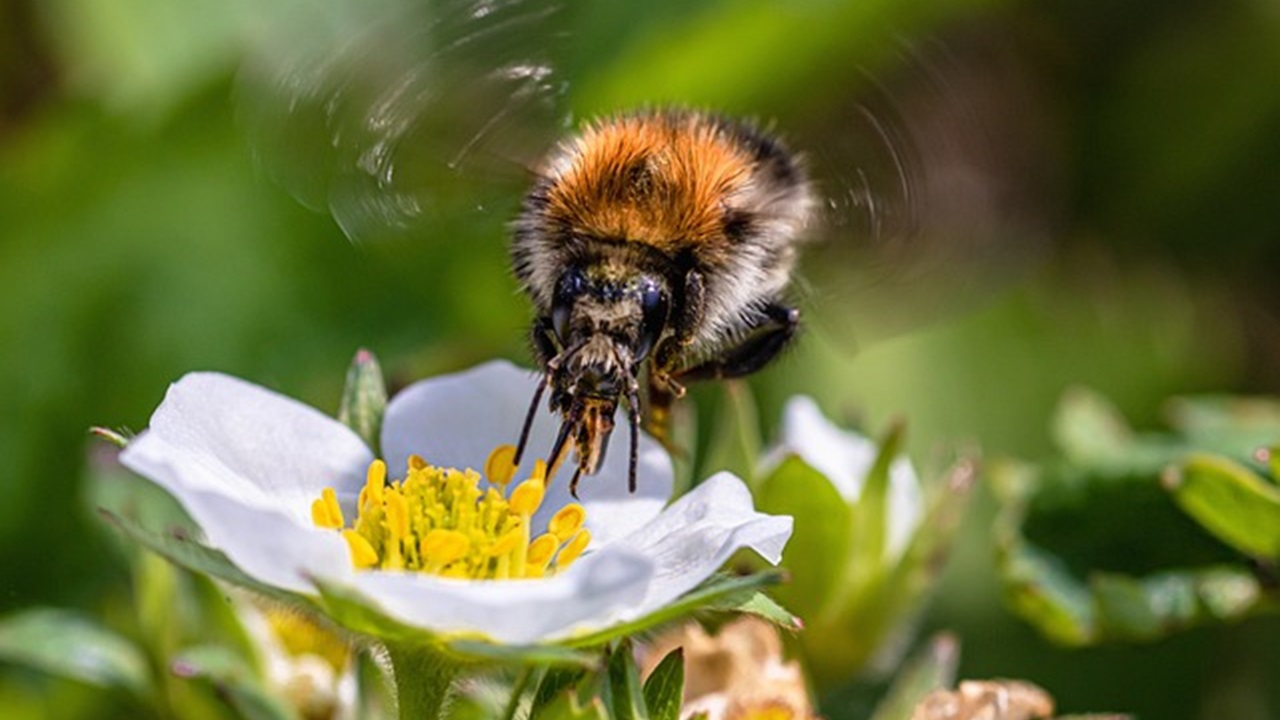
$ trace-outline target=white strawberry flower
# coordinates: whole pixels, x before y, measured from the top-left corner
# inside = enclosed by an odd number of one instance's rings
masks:
[[[387,406],[380,436],[384,462],[348,427],[310,407],[251,383],[217,373],[193,373],[173,384],[149,424],[121,453],[121,463],[163,487],[181,503],[204,534],[201,540],[262,586],[313,599],[336,587],[379,616],[434,638],[480,638],[496,644],[527,645],[569,641],[653,614],[704,582],[738,549],[749,548],[776,564],[791,533],[792,518],[757,513],[743,481],[725,472],[712,477],[669,505],[673,472],[670,456],[652,438],[641,437],[637,493],[627,491],[627,452],[611,452],[598,476],[584,478],[574,503],[564,479],[543,485],[544,467],[518,472],[528,479],[516,484],[498,446],[516,437],[536,381],[532,374],[505,362],[491,362],[466,371],[419,382],[399,393]],[[556,420],[544,412],[539,416],[530,439],[531,452],[551,447]],[[484,469],[497,483],[467,471]]]

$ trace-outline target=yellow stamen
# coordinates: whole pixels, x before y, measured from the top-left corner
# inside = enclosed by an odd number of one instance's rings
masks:
[[[390,488],[385,492],[384,507],[386,514],[386,526],[393,540],[400,540],[409,536],[409,511],[407,502],[403,494],[397,488]]]
[[[561,550],[556,559],[556,569],[562,570],[570,566],[581,555],[588,545],[591,539],[591,535],[590,531],[584,528],[577,533]]]
[[[272,634],[287,654],[296,658],[310,655],[321,658],[336,672],[341,672],[347,665],[352,654],[351,646],[327,626],[319,623],[304,613],[282,606],[265,606],[259,608]]]
[[[466,555],[469,548],[470,542],[466,535],[455,530],[433,529],[422,539],[420,552],[425,557],[430,557],[433,563],[443,566],[457,561]]]
[[[527,556],[527,562],[533,565],[539,565],[545,567],[550,561],[560,544],[554,535],[547,533],[535,538],[530,544]]]
[[[547,532],[537,535],[531,521],[546,498],[546,462],[535,461],[532,477],[511,487],[515,472],[513,447],[504,446],[494,450],[485,466],[491,481],[486,488],[478,472],[433,467],[417,456],[411,456],[406,464],[404,479],[388,482],[386,465],[380,460],[370,463],[354,521],[347,527],[332,487],[311,504],[312,518],[317,527],[340,530],[349,548],[353,565],[359,569],[411,570],[464,579],[510,579],[540,577],[569,565],[585,550],[589,537],[584,528],[585,510],[577,503],[557,511]]]
[[[350,549],[353,565],[360,570],[371,567],[378,562],[378,555],[372,544],[363,536],[351,529],[342,530],[342,536],[346,541]]]
[[[516,448],[512,445],[500,445],[490,454],[485,464],[485,475],[492,484],[504,487],[508,485],[514,477],[517,467],[514,462]]]
[[[382,503],[383,491],[385,485],[387,469],[384,460],[374,460],[370,465],[366,474],[366,483],[360,497],[360,503],[362,507],[367,501],[378,504]]]
[[[564,542],[573,536],[585,523],[586,512],[582,505],[572,502],[556,512],[548,524],[548,531],[555,536],[559,542]]]
[[[339,529],[345,525],[341,509],[337,501],[335,491],[331,488],[324,488],[320,499],[313,501],[311,508],[312,521],[316,526],[327,529]]]
[[[495,557],[508,554],[512,552],[522,540],[522,531],[518,528],[506,533],[498,538],[490,548],[488,552],[490,556]]]
[[[540,480],[530,479],[519,484],[512,492],[509,501],[512,511],[519,514],[531,516],[535,513],[541,504],[545,494],[545,487]]]

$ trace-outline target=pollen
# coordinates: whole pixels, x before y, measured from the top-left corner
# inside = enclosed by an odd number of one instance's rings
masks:
[[[539,459],[529,477],[515,484],[517,473],[512,446],[500,446],[487,459],[484,476],[474,471],[435,467],[416,455],[407,460],[404,479],[389,481],[386,463],[376,459],[369,467],[352,524],[346,524],[334,490],[326,487],[310,507],[315,526],[340,532],[349,549],[352,563],[357,569],[416,571],[465,580],[540,578],[568,567],[584,552],[591,538],[585,527],[586,510],[575,502],[558,510],[542,534],[534,533],[532,518],[546,499],[546,464]]]

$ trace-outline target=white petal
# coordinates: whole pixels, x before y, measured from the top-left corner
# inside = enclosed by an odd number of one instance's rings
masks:
[[[444,633],[480,633],[495,641],[512,644],[527,644],[606,627],[621,608],[633,606],[642,598],[654,570],[651,561],[624,548],[610,547],[586,555],[566,571],[550,578],[496,581],[463,581],[416,573],[371,572],[358,574],[356,588],[390,616],[411,625]]]
[[[776,565],[792,532],[793,518],[755,512],[748,488],[740,479],[728,472],[721,472],[711,477],[677,500],[652,522],[617,543],[642,555],[656,564],[656,571],[642,603],[626,612],[625,618],[637,617],[660,607],[692,589],[709,577],[738,549],[749,548]]]
[[[152,453],[157,443],[146,443],[130,455],[130,468],[168,488],[204,533],[205,544],[226,554],[229,560],[248,575],[265,584],[298,593],[315,593],[308,576],[341,577],[350,573],[350,554],[345,542],[337,533],[302,524],[282,510],[247,503],[221,490],[202,487],[206,480],[192,479],[192,475],[207,471],[184,460],[175,466],[163,453]]]
[[[358,491],[372,455],[358,436],[337,421],[304,404],[248,382],[217,373],[190,373],[171,386],[151,420],[149,429],[133,440],[119,457],[122,463],[167,488],[185,505],[184,490],[220,492],[256,508],[274,508],[303,525],[310,525],[310,503],[324,487],[334,487],[342,496]]]
[[[340,574],[350,565],[345,543],[335,534],[312,527],[309,507],[324,486],[335,487],[343,496],[355,493],[373,456],[356,435],[336,421],[303,404],[241,380],[214,373],[194,373],[173,384],[152,418],[150,428],[132,441],[120,455],[121,463],[169,490],[202,529],[208,546],[224,551],[232,562],[260,582],[294,591],[310,591],[304,573]]]
[[[402,473],[409,454],[417,454],[436,466],[481,469],[489,454],[498,445],[516,443],[538,380],[534,374],[504,361],[493,361],[453,375],[441,376],[415,383],[398,394],[389,404],[383,425],[382,448],[392,475]],[[673,474],[671,459],[658,443],[642,433],[639,447],[638,490],[633,496],[627,489],[629,438],[625,421],[614,434],[604,465],[597,476],[583,478],[578,491],[596,547],[630,533],[658,514],[672,492]],[[560,420],[540,407],[529,441],[525,469],[532,468],[532,459],[550,452]],[[543,528],[551,514],[571,501],[566,488],[571,468],[563,468],[550,487],[541,510],[534,519],[534,528]]]
[[[784,409],[781,442],[768,455],[762,465],[769,466],[777,463],[790,454],[795,454],[830,480],[841,495],[852,502],[859,497],[865,477],[875,461],[877,450],[875,443],[859,434],[844,430],[827,420],[814,400],[806,396],[796,396],[789,401]],[[923,497],[919,481],[911,464],[904,456],[891,462],[888,502],[888,535],[886,550],[890,557],[895,557],[905,548],[923,513]]]

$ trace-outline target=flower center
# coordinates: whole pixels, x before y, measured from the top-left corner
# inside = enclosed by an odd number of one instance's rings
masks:
[[[531,476],[508,490],[515,475],[514,446],[505,445],[493,450],[484,467],[490,486],[481,490],[481,475],[475,471],[433,467],[416,455],[409,458],[404,479],[388,483],[386,463],[377,459],[369,466],[364,488],[360,492],[355,522],[347,528],[333,488],[326,488],[312,506],[312,521],[319,527],[340,530],[351,551],[352,563],[359,569],[411,570],[464,579],[510,579],[543,577],[570,566],[583,552],[592,538],[585,524],[585,509],[575,502],[565,506],[551,518],[546,532],[535,536],[530,525],[545,495],[546,465],[538,460]]]
[[[335,673],[339,673],[347,666],[351,651],[350,646],[331,630],[320,625],[302,613],[281,608],[265,608],[262,612],[275,639],[290,657],[316,656],[332,668]]]

